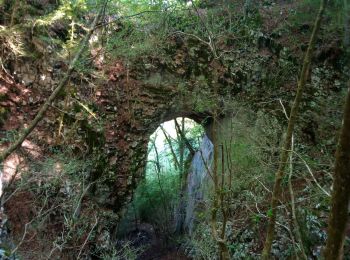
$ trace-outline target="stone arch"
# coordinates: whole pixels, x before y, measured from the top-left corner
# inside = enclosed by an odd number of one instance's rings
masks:
[[[131,77],[109,82],[100,91],[96,101],[99,106],[100,111],[105,115],[104,137],[105,141],[103,151],[106,156],[108,171],[102,174],[110,176],[99,187],[95,188],[95,196],[100,198],[99,203],[106,207],[118,212],[132,199],[132,194],[136,187],[144,172],[147,158],[148,146],[150,136],[158,127],[162,123],[180,117],[187,117],[202,125],[206,130],[210,124],[211,118],[209,111],[201,112],[196,111],[193,103],[188,99],[183,97],[178,91],[177,86],[171,85],[169,81],[163,80],[164,84],[155,85],[145,84],[145,80],[142,81],[133,79]]]
[[[95,196],[103,207],[111,208],[118,213],[127,202],[131,200],[132,193],[140,179],[146,162],[147,148],[149,137],[161,123],[177,117],[187,117],[201,123],[205,121],[204,126],[208,133],[210,122],[210,104],[198,108],[198,100],[216,102],[215,107],[221,107],[221,102],[229,100],[241,93],[245,92],[244,87],[247,82],[257,86],[263,86],[262,77],[263,72],[270,69],[266,64],[274,61],[254,52],[250,53],[239,53],[229,59],[215,59],[207,45],[193,39],[177,39],[169,39],[169,44],[166,50],[167,60],[160,57],[143,57],[133,63],[124,64],[122,60],[117,60],[105,70],[109,81],[100,88],[97,93],[95,102],[100,114],[104,115],[104,144],[102,153],[106,156],[106,164],[109,171],[102,173],[109,178],[97,186]],[[217,95],[213,98],[214,88]],[[260,71],[255,68],[265,68]]]

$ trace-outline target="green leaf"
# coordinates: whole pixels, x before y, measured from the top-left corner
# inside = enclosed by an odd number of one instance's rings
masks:
[[[270,208],[267,212],[267,215],[270,219],[273,215],[272,208],[271,210]]]

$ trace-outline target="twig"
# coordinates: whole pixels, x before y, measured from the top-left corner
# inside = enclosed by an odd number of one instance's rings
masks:
[[[290,153],[289,164],[290,172],[289,170],[288,182],[288,186],[291,198],[291,207],[292,213],[291,215],[295,230],[296,238],[297,239],[300,246],[299,247],[301,251],[303,260],[307,260],[307,256],[304,248],[303,243],[302,237],[296,215],[295,202],[295,198],[292,184],[293,166],[293,161],[294,141],[294,135],[292,135],[291,148],[292,153]]]
[[[312,178],[315,183],[320,189],[323,193],[329,197],[331,197],[330,193],[325,190],[318,182],[315,177],[310,167],[307,163],[302,157],[302,156],[293,150],[291,151],[299,157],[299,158],[304,164]]]
[[[187,147],[192,155],[194,155],[196,151],[195,150],[189,141],[186,137],[184,132],[180,127],[180,126],[175,118],[174,121],[176,130],[179,134]]]
[[[175,165],[175,169],[179,169],[181,168],[175,152],[171,143],[171,142],[170,138],[168,134],[162,125],[160,125],[160,127],[163,133],[165,138],[168,143],[171,153],[174,159]]]
[[[95,114],[95,113],[92,112],[90,108],[81,102],[77,99],[73,97],[70,97],[75,101],[82,107],[92,116],[97,120],[98,120]]]
[[[285,116],[288,122],[289,118],[288,115],[284,106],[281,99],[278,99],[278,100],[281,105]]]
[[[208,174],[211,178],[213,181],[213,177],[210,169],[208,165],[206,160],[205,160],[201,149],[200,148],[199,152],[203,163],[206,169]]]
[[[208,45],[210,48],[210,42],[207,42],[198,36],[194,34],[182,32],[183,31],[176,31],[171,34],[181,34],[195,38],[206,45]]]
[[[95,182],[93,182],[89,183],[85,189],[83,191],[79,199],[75,210],[74,209],[73,217],[72,215],[73,219],[79,218],[78,217],[80,213],[81,203],[83,198],[91,186],[97,182],[96,180]]]
[[[15,254],[21,245],[22,245],[27,234],[27,230],[29,226],[30,225],[37,219],[40,217],[45,215],[49,213],[53,210],[57,208],[58,206],[53,207],[47,210],[43,213],[42,212],[45,206],[46,206],[47,198],[46,196],[46,202],[45,200],[44,204],[39,211],[38,215],[35,217],[30,221],[25,224],[25,226],[21,241],[19,242],[15,248],[11,251],[10,256]]]
[[[255,178],[263,187],[267,192],[272,193],[272,191],[265,186],[258,178],[259,177],[255,177]]]
[[[105,26],[118,22],[118,21],[127,19],[135,17],[145,15],[143,14],[154,13],[161,13],[166,11],[160,10],[147,10],[145,11],[144,11],[130,15],[126,16],[119,17],[111,21],[103,23],[98,24],[95,28],[97,28]],[[187,9],[179,9],[182,10],[189,10]]]
[[[95,216],[95,222],[90,231],[81,248],[77,257],[77,259],[79,259],[82,252],[84,248],[92,233],[92,232],[97,225],[98,223],[98,218],[99,217]]]

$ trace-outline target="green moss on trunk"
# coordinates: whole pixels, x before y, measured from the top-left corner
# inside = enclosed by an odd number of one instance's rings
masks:
[[[342,127],[337,149],[334,176],[332,200],[332,208],[329,220],[328,234],[328,238],[324,255],[325,259],[342,259],[345,234],[347,222],[349,217],[348,214],[350,198],[350,125],[350,92],[348,92],[346,101]]]

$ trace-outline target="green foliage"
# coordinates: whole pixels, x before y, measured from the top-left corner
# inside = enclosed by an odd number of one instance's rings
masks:
[[[134,260],[138,259],[139,255],[142,253],[143,249],[142,247],[140,248],[136,248],[133,246],[131,241],[123,241],[119,249],[114,248],[110,251],[112,252],[106,252],[102,253],[101,258],[104,259],[126,260]]]
[[[218,251],[217,244],[212,235],[209,225],[205,222],[201,222],[196,228],[192,236],[188,238],[184,247],[187,254],[195,260],[210,259],[214,259],[212,260],[218,259]]]
[[[166,41],[169,35],[171,29],[170,22],[173,12],[177,13],[177,9],[183,6],[177,1],[166,2],[160,1],[123,1],[119,2],[112,2],[110,11],[112,16],[116,17],[116,13],[120,16],[127,16],[141,13],[141,15],[136,15],[133,19],[123,20],[119,23],[110,25],[109,29],[117,32],[110,35],[107,40],[107,50],[110,55],[128,60],[132,60],[146,56],[151,56],[155,57],[164,54],[163,50],[166,45]]]
[[[218,250],[217,243],[214,239],[208,224],[205,222],[201,222],[196,228],[196,229],[191,237],[187,239],[184,247],[186,251],[189,256],[196,260],[209,259],[218,259]],[[254,252],[254,247],[258,240],[259,239],[256,234],[252,229],[245,227],[237,231],[235,227],[232,226],[232,223],[228,223],[227,228],[227,234],[228,240],[227,245],[231,255],[231,259],[259,259],[259,255]]]
[[[7,142],[10,143],[14,142],[18,137],[18,133],[19,134],[17,130],[9,130],[4,132],[4,136],[1,138],[0,143],[1,144],[3,144]]]
[[[39,163],[39,171],[42,172],[49,173],[53,171],[59,171],[59,173],[68,177],[79,178],[86,175],[89,170],[91,166],[92,161],[86,161],[73,157],[68,154],[58,153],[48,158],[44,161]]]
[[[148,223],[160,229],[163,235],[170,235],[172,230],[171,224],[173,219],[173,213],[178,199],[179,185],[179,176],[173,172],[163,172],[156,176],[143,180],[139,185],[135,192],[133,201],[129,207],[127,215],[130,216],[126,219],[133,219],[136,221]],[[124,228],[127,229],[129,224],[127,221]],[[123,223],[121,223],[121,231],[123,228]],[[150,174],[157,175],[154,172]]]
[[[162,26],[162,16],[158,14],[151,15],[146,16],[151,19],[145,19],[145,22],[141,25],[136,24],[129,20],[124,22],[120,31],[118,29],[118,33],[113,34],[108,38],[107,45],[107,50],[113,57],[117,57],[132,61],[137,58],[141,58],[145,56],[151,56],[155,57],[162,54],[162,50],[165,43],[166,32]]]
[[[3,65],[3,61],[4,62],[11,57],[15,58],[16,57],[26,56],[28,55],[28,51],[26,47],[25,46],[24,40],[23,31],[18,28],[10,28],[12,29],[0,25],[0,41],[1,45],[0,56],[0,65]]]
[[[261,28],[261,18],[258,12],[246,18],[241,17],[237,12],[236,4],[228,4],[223,11],[221,7],[205,9],[201,9],[197,7],[187,7],[179,1],[175,1],[166,8],[167,4],[158,2],[148,7],[143,7],[142,2],[139,8],[134,7],[132,2],[123,7],[127,9],[132,9],[136,10],[127,14],[139,11],[143,14],[132,18],[134,19],[123,20],[118,24],[112,24],[109,29],[117,32],[112,33],[108,39],[108,51],[112,56],[134,61],[137,57],[142,58],[149,56],[167,61],[167,54],[173,52],[173,49],[168,49],[169,40],[174,36],[181,38],[191,39],[202,44],[208,45],[206,47],[210,50],[209,43],[216,45],[215,48],[221,48],[222,44],[227,41],[232,43],[232,38],[252,38],[252,32]],[[247,39],[240,41],[234,40],[237,49],[239,44],[246,47]],[[198,44],[189,47],[190,56],[192,51]],[[233,14],[234,17],[223,15],[227,13]],[[118,12],[124,13],[119,10]]]
[[[39,1],[33,1],[11,0],[5,0],[0,2],[0,8],[2,8],[2,13],[3,17],[0,20],[2,22],[6,25],[13,25],[21,23],[28,20],[33,17],[45,14],[52,11],[56,6],[56,4],[46,3],[44,7]]]
[[[229,208],[230,216],[226,233],[228,247],[230,250],[232,259],[257,259],[259,258],[255,248],[259,238],[256,234],[270,211],[266,209],[266,215],[262,213],[263,208],[259,209],[266,199],[266,186],[272,186],[273,176],[281,132],[281,124],[272,116],[261,112],[257,113],[248,109],[244,108],[236,102],[233,107],[235,112],[228,118],[220,120],[218,132],[218,145],[224,144],[225,174],[226,184],[220,192],[224,192],[225,196],[225,203]],[[196,259],[216,259],[218,251],[217,245],[212,236],[210,229],[210,224],[205,220],[209,218],[207,215],[195,228],[194,234],[188,244],[188,252]],[[249,219],[250,216],[250,222],[244,221],[244,226],[237,223],[234,227],[230,221],[238,222],[242,219]],[[222,216],[220,210],[218,216],[218,227],[222,225],[221,221]],[[210,192],[214,192],[209,189],[204,198],[212,198]],[[222,165],[220,157],[218,173],[220,177]],[[207,208],[211,205],[209,201],[205,201]],[[232,187],[228,186],[231,178]],[[221,157],[221,149],[219,155]],[[209,211],[205,213],[209,215]]]
[[[317,13],[320,5],[320,0],[305,0],[300,2],[295,9],[290,10],[292,15],[288,18],[291,23],[296,27],[300,27],[306,24],[312,24],[313,20]],[[325,15],[325,19],[330,18],[330,19],[326,27],[328,33],[334,32],[342,28],[343,24],[344,14],[344,0],[337,0],[333,1],[330,1],[326,8]],[[311,32],[311,29],[307,30]]]
[[[213,95],[212,90],[212,86],[208,85],[208,83],[209,79],[208,79],[203,76],[198,76],[194,84],[194,89],[187,94],[191,96],[191,97],[195,111],[199,112],[200,113],[204,112],[213,111],[217,106],[218,102],[214,96]]]
[[[257,186],[257,179],[264,183],[269,182],[273,180],[273,174],[275,167],[276,153],[278,149],[281,132],[281,125],[274,117],[260,112],[256,114],[246,109],[236,107],[237,113],[229,120],[225,120],[220,127],[220,132],[219,143],[223,143],[225,147],[225,160],[230,160],[230,162],[226,162],[225,167],[226,171],[226,175],[229,175],[228,170],[228,163],[230,163],[233,177],[232,192],[234,197],[240,194],[245,190],[257,191],[262,188],[261,184]]]
[[[282,48],[279,53],[279,57],[277,65],[274,69],[274,73],[264,73],[262,76],[262,80],[264,85],[273,92],[275,90],[279,90],[283,84],[284,84],[291,81],[290,76],[291,74],[295,75],[298,74],[298,69],[295,61],[290,50],[287,48]]]
[[[80,59],[76,64],[76,70],[83,78],[85,74],[86,75],[90,75],[93,76],[97,78],[101,78],[101,75],[97,73],[96,74],[96,69],[93,65],[90,52],[87,48],[87,50],[85,50]],[[75,53],[75,51],[73,50],[77,48],[77,42],[73,41],[72,43],[68,43],[68,45],[66,45],[66,50],[70,52],[71,53]],[[69,45],[74,47],[75,48],[73,49],[70,49]]]
[[[168,142],[163,136],[163,133],[159,127],[151,136],[148,148],[148,160],[146,174],[147,177],[152,179],[158,177],[154,168],[155,164],[156,156],[154,144],[156,143],[159,156],[160,166],[164,167],[165,171],[171,171],[176,172],[176,168],[172,152]],[[204,134],[204,130],[202,125],[196,123],[192,120],[185,118],[184,133],[187,140],[194,150],[198,150],[200,146],[202,138]],[[170,142],[174,152],[179,161],[181,150],[181,146],[184,146],[184,152],[183,156],[185,160],[190,155],[190,151],[182,139],[182,137],[176,134],[176,136],[170,138]],[[165,131],[170,131],[174,133],[176,129],[170,129],[166,128]],[[171,127],[175,127],[173,121],[169,121],[166,123],[172,123]],[[176,121],[181,125],[180,118]],[[158,143],[160,142],[156,140],[163,140],[163,143]],[[170,125],[167,126],[170,128]],[[163,127],[165,126],[163,123]]]
[[[194,126],[188,129],[185,129],[185,135],[187,139],[192,146],[195,150],[198,150],[200,146],[204,133],[204,131],[203,126],[199,124],[195,124]]]
[[[47,241],[45,245],[51,247],[53,251],[59,250],[62,254],[70,258],[77,255],[83,242],[87,239],[88,244],[95,240],[97,232],[96,226],[98,220],[101,221],[105,218],[104,213],[96,210],[96,204],[92,203],[83,206],[84,203],[83,198],[88,195],[89,190],[92,186],[90,176],[100,161],[100,157],[95,154],[91,157],[79,158],[69,151],[62,152],[60,149],[52,149],[53,154],[44,159],[28,162],[28,168],[27,172],[22,172],[21,177],[15,184],[15,197],[17,192],[31,195],[36,199],[30,206],[31,215],[29,217],[33,220],[28,223],[28,230],[36,230],[38,239]],[[37,259],[37,254],[43,252],[24,252],[20,246],[19,255],[32,256]],[[113,217],[109,217],[108,225],[115,225],[116,217],[114,214]],[[54,220],[55,229],[51,229],[52,220]],[[95,248],[100,248],[96,244]],[[70,249],[75,247],[77,250]]]
[[[308,255],[312,255],[317,258],[321,258],[321,252],[318,250],[314,250],[324,244],[326,240],[326,231],[325,233],[326,225],[324,220],[323,220],[312,211],[306,208],[307,209],[301,209],[297,212],[298,214],[298,221],[300,228],[303,242],[305,247],[308,252]]]
[[[230,243],[229,246],[231,253],[233,259],[259,259],[258,255],[254,252],[253,248],[255,243],[256,243],[256,239],[255,237],[256,233],[252,230],[251,229],[247,229],[245,230],[241,230],[241,232],[237,234],[233,243]]]

